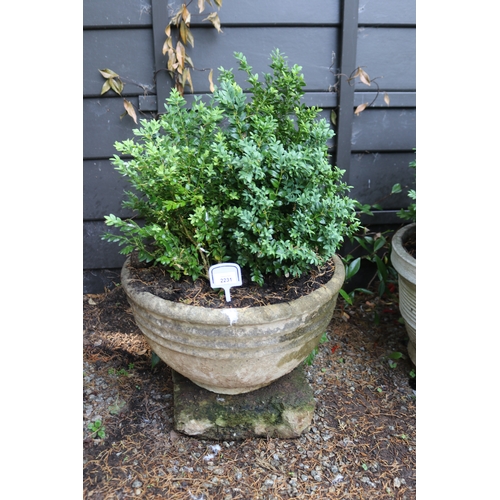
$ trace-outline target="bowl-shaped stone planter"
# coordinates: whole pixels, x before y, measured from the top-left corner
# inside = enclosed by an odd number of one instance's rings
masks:
[[[249,392],[266,386],[294,369],[307,357],[318,344],[331,320],[339,292],[345,278],[344,267],[340,258],[334,256],[335,272],[330,281],[310,294],[290,302],[250,308],[232,308],[214,309],[183,304],[162,299],[147,292],[137,292],[131,285],[128,258],[122,269],[121,280],[133,312],[136,323],[145,336],[154,352],[170,367],[201,387],[217,393],[234,394]]]
[[[391,261],[398,274],[399,296],[399,306],[401,314],[404,320],[409,339],[408,346],[408,353],[412,361],[416,365],[416,259],[408,253],[404,246],[407,241],[416,235],[416,224],[415,223],[404,226],[393,235],[392,244]]]

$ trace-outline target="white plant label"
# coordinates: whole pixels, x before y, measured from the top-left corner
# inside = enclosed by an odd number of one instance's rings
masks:
[[[209,268],[209,273],[210,283],[212,288],[224,288],[225,294],[226,302],[231,302],[230,289],[232,287],[242,285],[241,270],[240,266],[235,263],[223,263],[214,265]]]

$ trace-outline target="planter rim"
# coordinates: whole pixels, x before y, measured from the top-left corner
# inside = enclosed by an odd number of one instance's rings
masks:
[[[247,326],[276,321],[282,321],[293,317],[298,311],[312,311],[317,309],[325,302],[340,291],[345,279],[345,269],[341,259],[337,255],[333,256],[335,268],[334,274],[329,281],[309,294],[288,302],[268,305],[242,308],[210,308],[180,303],[164,299],[147,292],[136,292],[129,285],[131,278],[128,266],[131,257],[128,257],[123,265],[121,273],[121,281],[126,293],[139,303],[148,304],[148,308],[160,316],[167,315],[173,318],[185,319],[187,315],[195,323],[211,324],[216,325],[232,324],[237,321],[238,326]],[[203,311],[201,316],[199,310]]]
[[[416,233],[416,223],[411,223],[400,228],[392,237],[392,244],[391,261],[397,272],[412,283],[416,284],[416,259],[406,251],[403,244],[409,234]]]

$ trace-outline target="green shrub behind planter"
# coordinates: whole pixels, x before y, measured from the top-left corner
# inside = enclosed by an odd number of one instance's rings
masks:
[[[242,53],[235,53],[240,69],[247,73],[252,96],[249,100],[235,80],[232,70],[220,69],[219,84],[207,105],[198,96],[189,111],[184,98],[173,89],[165,105],[166,111],[158,120],[141,120],[141,127],[134,131],[137,139],[115,143],[115,147],[124,157],[114,155],[112,162],[118,171],[127,177],[133,187],[123,207],[134,209],[145,222],[141,227],[134,220],[123,220],[113,215],[105,216],[106,224],[120,229],[121,235],[105,234],[104,238],[124,246],[120,253],[128,254],[137,249],[141,260],[164,266],[173,278],[207,276],[210,265],[231,260],[248,269],[253,280],[262,285],[266,274],[300,276],[313,266],[322,265],[336,252],[344,237],[354,234],[359,225],[355,211],[355,202],[346,195],[349,187],[340,181],[344,172],[329,164],[326,142],[334,136],[326,120],[316,118],[320,110],[300,103],[305,84],[300,66],[289,67],[283,55],[277,50],[271,54],[273,74],[265,74],[263,83],[255,76]]]

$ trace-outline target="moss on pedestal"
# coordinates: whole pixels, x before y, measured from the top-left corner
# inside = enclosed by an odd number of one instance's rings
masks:
[[[302,365],[266,387],[247,393],[235,395],[217,394],[200,387],[173,370],[174,390],[174,426],[176,430],[199,438],[233,440],[257,436],[289,438],[298,437],[310,426],[314,412],[315,404],[313,392],[305,376]]]

